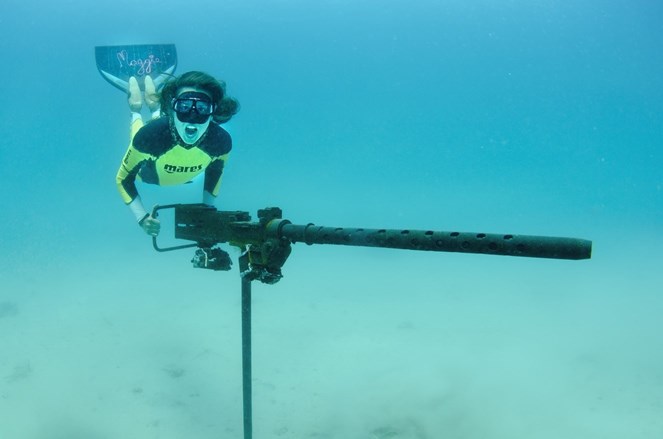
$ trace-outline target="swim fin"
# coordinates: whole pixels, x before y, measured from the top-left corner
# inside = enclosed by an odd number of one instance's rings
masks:
[[[95,46],[96,65],[101,75],[111,84],[124,92],[128,94],[129,78],[133,76],[137,79],[140,89],[144,91],[145,87],[144,79],[147,74],[153,79],[157,91],[162,84],[174,74],[177,64],[177,56],[175,44],[153,44],[149,45]]]

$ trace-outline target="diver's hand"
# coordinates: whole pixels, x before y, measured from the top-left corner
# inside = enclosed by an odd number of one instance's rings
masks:
[[[139,224],[144,231],[149,235],[153,236],[157,236],[160,231],[160,221],[150,215],[148,215],[140,221]]]

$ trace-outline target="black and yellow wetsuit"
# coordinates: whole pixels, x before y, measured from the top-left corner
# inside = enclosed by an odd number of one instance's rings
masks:
[[[163,116],[144,125],[140,118],[133,121],[131,127],[131,143],[122,161],[115,180],[125,204],[132,204],[138,197],[135,181],[137,177],[144,182],[163,186],[180,184],[188,182],[203,172],[205,173],[204,191],[216,197],[218,193],[224,166],[233,145],[229,133],[215,123],[210,123],[204,136],[197,144],[192,146],[177,142],[171,130],[168,118]],[[140,210],[132,209],[137,217],[144,211],[139,199]]]

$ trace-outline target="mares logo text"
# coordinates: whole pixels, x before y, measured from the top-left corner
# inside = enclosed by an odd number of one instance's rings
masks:
[[[186,166],[178,166],[166,164],[164,166],[164,170],[168,173],[184,173],[197,172],[202,170],[203,166],[204,165]]]

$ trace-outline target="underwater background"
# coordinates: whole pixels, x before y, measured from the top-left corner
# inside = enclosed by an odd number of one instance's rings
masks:
[[[2,53],[0,175],[3,196],[0,239],[0,439],[241,438],[240,282],[236,265],[229,274],[192,269],[189,251],[157,254],[116,192],[114,177],[128,143],[129,113],[124,95],[104,81],[94,65],[95,45],[176,43],[179,57],[178,73],[200,69],[227,81],[227,90],[243,107],[227,126],[234,144],[217,204],[218,209],[255,211],[277,205],[293,223],[356,227],[425,229],[579,237],[594,241],[592,260],[566,261],[295,244],[280,284],[253,284],[254,437],[330,439],[507,439],[654,439],[663,437],[663,47],[663,3],[652,0],[564,1],[542,0],[229,1],[47,2],[8,0],[0,17],[0,48]],[[199,183],[173,188],[139,187],[145,205],[200,201]]]

